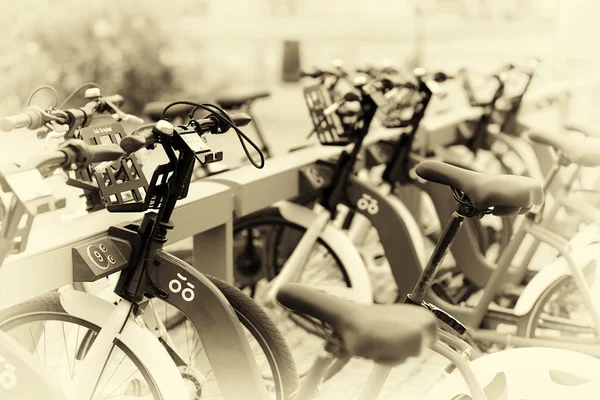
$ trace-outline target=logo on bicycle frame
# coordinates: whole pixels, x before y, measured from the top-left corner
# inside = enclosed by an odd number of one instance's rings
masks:
[[[366,210],[369,214],[374,215],[378,213],[379,209],[377,200],[376,200],[371,196],[365,193],[362,196],[358,201],[357,204],[357,208],[360,210]]]
[[[172,293],[176,294],[181,292],[182,298],[187,302],[191,302],[195,298],[195,294],[193,290],[195,287],[193,284],[187,281],[188,279],[179,273],[177,273],[177,279],[172,279],[169,283],[169,288]],[[185,282],[187,287],[184,288],[181,281]]]
[[[13,388],[17,385],[16,368],[12,364],[8,363],[4,357],[0,354],[0,387],[8,390]]]

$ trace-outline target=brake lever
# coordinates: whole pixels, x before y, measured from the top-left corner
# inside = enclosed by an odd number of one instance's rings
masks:
[[[52,135],[56,138],[64,137],[69,130],[69,126],[66,124],[60,124],[54,121],[50,121],[44,124],[45,129],[39,129],[36,133],[37,139],[47,139],[53,132],[57,135]]]
[[[112,114],[112,116],[115,120],[119,122],[123,121],[136,123],[140,124],[144,124],[144,120],[136,116],[131,114],[124,113],[118,114],[120,113],[114,113],[116,114]]]
[[[104,100],[104,102],[115,112],[111,115],[113,119],[119,122],[124,121],[129,121],[141,124],[145,122],[140,118],[134,115],[123,112],[119,107],[109,100]]]

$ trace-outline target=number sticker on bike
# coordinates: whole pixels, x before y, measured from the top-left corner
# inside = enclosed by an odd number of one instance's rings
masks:
[[[17,383],[16,370],[13,365],[8,363],[4,357],[0,354],[0,387],[7,390],[11,389],[15,387]]]
[[[195,298],[195,294],[193,290],[195,287],[192,283],[188,282],[186,277],[177,272],[177,279],[172,279],[169,283],[169,288],[172,293],[177,294],[181,292],[182,297],[184,301],[191,302]],[[181,281],[183,281],[187,287],[185,287]]]
[[[371,196],[367,194],[363,194],[361,198],[357,201],[357,206],[359,210],[365,210],[370,214],[374,215],[378,213],[379,209],[377,200],[376,200]]]

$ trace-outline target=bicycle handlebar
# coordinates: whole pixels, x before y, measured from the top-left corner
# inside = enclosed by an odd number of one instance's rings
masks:
[[[42,126],[44,120],[43,115],[38,106],[30,106],[22,113],[0,119],[0,130],[7,132],[11,131],[15,129],[23,128],[36,129]]]
[[[161,134],[169,136],[173,135],[173,126],[167,121],[163,120],[159,120],[156,124],[140,128],[132,134],[122,139],[120,143],[120,148],[124,151],[129,154],[133,153],[143,148],[153,148]],[[216,119],[209,116],[207,119],[192,120],[190,125],[199,133],[205,133],[207,130],[214,134],[220,134],[225,133],[228,129],[224,130],[222,125]],[[250,116],[244,113],[233,113],[228,115],[234,123],[236,127],[242,127],[247,125],[252,120]]]
[[[316,79],[318,78],[325,77],[329,76],[337,78],[343,78],[345,74],[344,74],[343,70],[339,70],[339,72],[328,70],[319,69],[315,69],[311,71],[300,71],[300,77],[308,77]]]
[[[108,161],[115,161],[124,156],[125,154],[122,148],[116,144],[106,144],[90,145],[80,139],[70,139],[61,144],[57,150],[50,153],[45,153],[32,157],[23,165],[23,169],[38,169],[44,175],[48,175],[58,168],[74,170],[85,168],[94,163],[98,163]]]
[[[21,128],[26,128],[32,130],[37,129],[52,121],[59,121],[63,123],[68,123],[68,114],[74,114],[78,112],[93,112],[102,104],[110,104],[118,107],[124,104],[124,98],[119,95],[113,95],[109,96],[105,96],[87,103],[84,107],[66,110],[44,110],[38,106],[30,106],[23,112],[12,116],[6,117],[0,119],[0,130],[7,132]]]

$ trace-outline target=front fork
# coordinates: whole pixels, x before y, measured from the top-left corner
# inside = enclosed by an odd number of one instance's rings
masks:
[[[115,345],[115,339],[118,339],[120,331],[127,321],[132,303],[125,301],[121,301],[114,309],[110,316],[100,331],[95,338],[92,346],[87,353],[83,364],[78,370],[78,378],[75,382],[72,388],[72,398],[83,399],[89,399],[93,398],[94,393]]]

